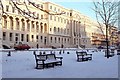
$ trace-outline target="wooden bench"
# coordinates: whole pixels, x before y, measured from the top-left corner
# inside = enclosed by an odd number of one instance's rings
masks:
[[[62,65],[62,61],[63,57],[56,57],[55,54],[40,54],[38,55],[34,52],[33,54],[35,55],[36,65],[36,69],[42,69],[50,67],[53,67],[58,65]]]
[[[117,49],[117,55],[120,55],[120,49]]]
[[[105,50],[105,57],[112,57],[116,54],[114,54],[114,50],[112,49],[110,50],[108,50],[108,54],[107,55],[107,50]]]
[[[77,61],[80,62],[85,61],[92,60],[92,54],[86,54],[88,53],[83,51],[81,52],[76,51],[77,57]]]

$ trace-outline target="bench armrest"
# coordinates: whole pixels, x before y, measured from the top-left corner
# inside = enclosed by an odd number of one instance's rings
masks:
[[[45,61],[45,59],[35,59],[38,61]]]
[[[91,54],[86,54],[91,56],[93,55]]]
[[[62,60],[64,58],[62,57],[55,57]]]

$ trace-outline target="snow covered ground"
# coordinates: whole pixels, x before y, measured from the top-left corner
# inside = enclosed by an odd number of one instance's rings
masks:
[[[2,54],[0,52],[0,80],[2,79]],[[1,49],[0,48],[0,50],[1,50]]]
[[[69,54],[68,55],[66,50],[64,54],[63,53],[60,55],[58,51],[55,51],[57,56],[64,56],[63,57],[63,65],[61,66],[56,66],[53,68],[39,69],[41,70],[35,69],[35,59],[32,51],[18,51],[12,52],[12,56],[11,57],[7,56],[7,52],[0,52],[1,55],[2,53],[2,61],[0,62],[0,66],[2,63],[2,77],[5,78],[118,78],[118,55],[116,55],[108,59],[105,57],[104,56],[104,52],[87,52],[93,54],[93,60],[91,61],[81,62],[77,62],[76,59],[76,54],[74,50],[72,51],[68,51],[71,53]],[[39,53],[39,51],[36,52]]]

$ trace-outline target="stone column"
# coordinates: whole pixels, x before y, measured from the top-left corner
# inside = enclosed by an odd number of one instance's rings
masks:
[[[74,22],[75,21],[71,20],[71,31],[70,29],[71,35],[71,45],[74,45]]]

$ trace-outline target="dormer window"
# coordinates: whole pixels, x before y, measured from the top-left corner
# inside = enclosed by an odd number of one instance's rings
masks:
[[[7,4],[6,6],[6,10],[8,13],[9,10],[9,6]]]

